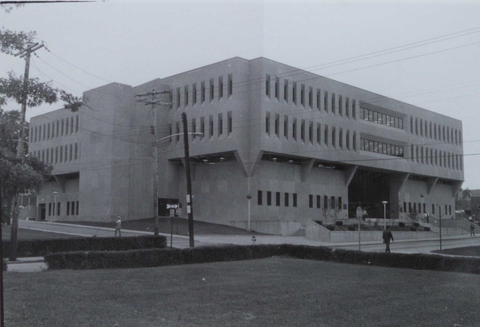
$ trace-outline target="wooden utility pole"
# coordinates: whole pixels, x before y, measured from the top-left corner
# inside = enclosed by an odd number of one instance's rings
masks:
[[[158,178],[158,163],[157,130],[157,119],[155,106],[156,104],[169,106],[172,103],[170,102],[161,101],[156,99],[156,95],[161,94],[171,93],[171,90],[165,90],[157,91],[153,88],[151,92],[140,93],[135,95],[137,102],[142,102],[146,105],[151,105],[154,116],[153,131],[152,129],[153,139],[152,145],[153,147],[153,159],[154,161],[152,165],[153,171],[153,212],[155,220],[155,224],[154,235],[157,236],[159,235],[158,208],[158,192],[157,188]],[[151,97],[150,101],[145,97]]]
[[[192,249],[194,246],[194,235],[193,212],[193,204],[192,189],[190,169],[189,149],[188,136],[189,135],[188,131],[188,127],[186,114],[184,111],[181,115],[183,124],[184,142],[185,164],[186,173],[187,193],[186,197],[187,207],[188,220],[189,234],[189,245]]]
[[[39,45],[37,42],[26,49],[14,55],[17,56],[24,57],[26,62],[25,67],[24,77],[24,81],[22,93],[22,97],[20,130],[17,147],[17,152],[16,154],[17,158],[21,158],[23,155],[25,139],[25,122],[28,94],[29,71],[31,54],[37,50],[43,47],[43,44]],[[12,216],[11,235],[10,250],[9,261],[15,261],[17,257],[17,250],[18,228],[18,215],[17,210],[18,202],[18,195],[15,195],[14,199],[14,203]]]

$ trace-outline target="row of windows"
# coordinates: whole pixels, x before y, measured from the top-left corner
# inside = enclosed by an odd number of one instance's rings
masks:
[[[282,99],[287,103],[291,102],[296,105],[300,105],[306,108],[326,111],[336,115],[355,118],[355,113],[356,101],[347,97],[316,88],[315,89],[311,86],[290,81],[287,78],[282,80],[278,77],[273,77],[267,73],[265,83],[265,95],[270,98],[272,97],[278,100]]]
[[[44,124],[32,127],[30,131],[30,142],[37,142],[77,133],[79,129],[79,116],[75,115],[67,118],[57,120]]]
[[[47,149],[39,150],[31,152],[32,156],[37,158],[43,162],[51,165],[67,163],[79,160],[79,144],[77,143],[70,144],[54,147]]]
[[[403,205],[403,211],[409,213],[417,214],[422,213],[428,213],[426,210],[426,204],[424,203],[420,203],[404,202]],[[452,215],[452,206],[450,205],[444,205],[444,210],[443,215]],[[435,214],[435,208],[437,207],[441,208],[441,205],[435,204],[431,204],[431,214]],[[440,215],[443,212],[439,212]],[[408,212],[407,209],[407,204],[408,206]]]
[[[216,99],[220,100],[225,96],[230,97],[233,93],[233,78],[232,74],[228,74],[226,83],[225,84],[223,75],[215,79],[213,78],[207,81],[203,81],[198,83],[194,83],[191,85],[187,85],[183,87],[177,87],[173,96],[174,102],[174,108],[186,107],[190,105],[194,106],[197,104],[202,104],[208,101],[211,102]]]
[[[193,138],[199,138],[201,139],[205,137],[209,139],[216,137],[220,137],[223,135],[230,135],[233,130],[233,124],[232,111],[225,113],[221,113],[215,116],[211,115],[207,117],[192,118],[191,123],[191,133],[200,133],[204,135],[193,135]],[[180,121],[175,123],[176,124],[170,123],[169,126],[169,135],[174,137],[170,137],[170,142],[175,141],[177,142],[180,141],[180,137],[183,132]]]
[[[298,198],[297,193],[291,193],[286,192],[282,194],[281,192],[277,192],[265,191],[266,195],[265,204],[268,206],[282,206],[282,202],[284,207],[290,207],[288,206],[297,207],[298,205]],[[322,204],[322,196],[318,195],[315,196],[311,194],[309,196],[309,208],[314,208],[314,197],[316,200],[316,208],[321,209],[342,209],[342,197],[337,198],[333,196],[329,197],[326,195],[323,196],[323,207]],[[259,190],[257,193],[257,205],[264,205],[263,191]]]
[[[372,110],[361,107],[360,108],[360,119],[384,125],[389,126],[396,128],[403,129],[403,119],[401,118],[386,114],[382,113]]]
[[[418,117],[410,117],[410,132],[415,135],[425,137],[446,143],[454,144],[459,145],[462,143],[462,136],[460,131],[451,127],[427,121],[427,120],[416,118]]]
[[[319,145],[332,146],[336,148],[351,150],[356,150],[356,133],[348,130],[337,127],[324,124],[316,123],[302,119],[298,119],[287,115],[281,116],[278,114],[271,115],[270,112],[266,112],[265,123],[265,133],[269,136],[275,136],[280,137],[281,134],[287,139],[291,139],[295,141],[303,141],[304,143],[308,142],[312,144],[316,142]],[[298,126],[301,129],[298,131]]]
[[[463,159],[462,155],[452,153],[444,151],[421,146],[411,145],[411,160],[417,162],[417,163],[433,165],[445,168],[460,170],[463,170]]]
[[[403,146],[401,146],[370,140],[362,138],[360,140],[360,150],[383,154],[393,156],[400,157],[404,157],[404,150]]]
[[[79,201],[67,201],[66,204],[66,208],[65,215],[67,216],[74,215],[78,215],[79,213]],[[60,201],[56,203],[49,203],[48,206],[48,216],[59,216],[62,214],[61,210],[62,206]]]

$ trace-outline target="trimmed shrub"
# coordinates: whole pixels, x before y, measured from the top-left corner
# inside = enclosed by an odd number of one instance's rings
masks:
[[[319,220],[316,220],[315,222],[320,225],[323,225],[323,221]]]
[[[410,231],[417,231],[417,229],[416,228],[412,226],[411,228],[410,226]]]
[[[414,222],[413,225],[414,227],[418,228],[419,227],[419,223],[418,222]]]
[[[334,231],[335,230],[335,226],[331,225],[325,227],[327,228],[327,229],[331,231]]]
[[[339,226],[343,226],[343,221],[337,221],[336,220],[335,225]]]
[[[331,248],[300,245],[281,244],[283,245],[256,245],[240,246],[234,245],[205,247],[181,249],[153,249],[122,251],[98,251],[63,253],[49,254],[44,257],[50,269],[92,269],[151,267],[186,264],[256,259],[277,256],[287,256],[299,259],[319,260],[355,264],[414,269],[448,271],[480,274],[480,258],[451,257],[423,254],[388,254],[377,252],[365,252],[339,249],[333,250]]]
[[[160,248],[166,247],[166,236],[139,236],[137,237],[98,237],[82,238],[60,239],[36,240],[29,240],[19,241],[17,247],[17,257],[30,257],[43,256],[50,253],[85,251],[119,251],[137,249]],[[10,241],[2,241],[2,256],[9,257]]]
[[[348,230],[351,231],[355,231],[356,230],[355,226],[351,225],[352,226],[348,226]]]
[[[405,223],[403,222],[399,222],[399,227],[405,227]]]
[[[424,231],[429,231],[432,229],[429,227],[424,227]]]

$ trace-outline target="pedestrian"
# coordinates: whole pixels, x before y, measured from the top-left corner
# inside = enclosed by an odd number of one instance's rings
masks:
[[[368,219],[368,214],[366,210],[364,210],[362,214],[362,218],[364,221],[367,217]]]
[[[117,236],[117,232],[118,232],[118,236],[121,237],[121,217],[119,216],[117,216],[115,231],[115,237]]]
[[[390,231],[388,225],[383,233],[382,238],[383,236],[383,241],[386,245],[385,253],[391,253],[390,250],[390,239],[393,243],[394,240],[392,232]]]
[[[475,237],[475,227],[473,223],[470,225],[470,230],[471,236]]]

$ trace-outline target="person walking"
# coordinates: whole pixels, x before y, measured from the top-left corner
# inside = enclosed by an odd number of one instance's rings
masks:
[[[119,216],[117,216],[115,231],[115,238],[117,235],[118,232],[118,236],[121,237],[121,217]]]
[[[390,248],[390,239],[393,243],[394,240],[392,232],[390,231],[388,225],[383,233],[382,238],[383,236],[383,241],[386,245],[385,253],[391,253]]]
[[[475,237],[475,227],[473,223],[470,225],[470,230],[471,236]]]

